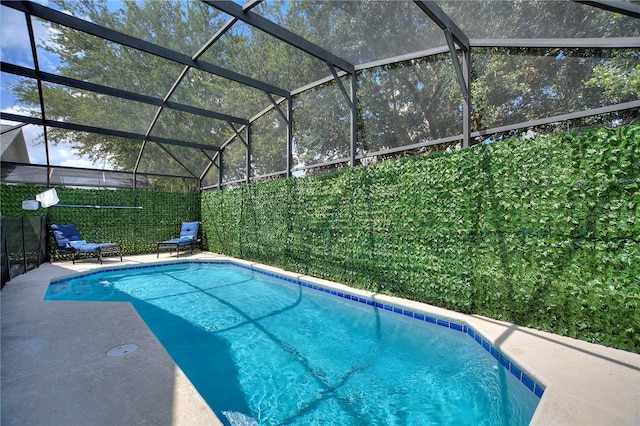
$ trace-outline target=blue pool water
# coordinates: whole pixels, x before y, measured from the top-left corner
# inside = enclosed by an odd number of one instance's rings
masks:
[[[46,300],[127,301],[133,304],[147,324],[219,417],[227,424],[374,425],[434,425],[449,424],[488,425],[527,425],[532,417],[543,391],[513,364],[465,326],[443,327],[431,318],[389,306],[299,282],[289,282],[268,276],[255,270],[226,263],[190,262],[92,273],[51,283]]]

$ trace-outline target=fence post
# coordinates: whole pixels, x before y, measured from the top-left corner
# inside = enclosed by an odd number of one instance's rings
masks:
[[[10,268],[8,246],[6,227],[6,220],[4,216],[0,217],[0,221],[5,221],[5,223],[0,226],[1,242],[0,241],[1,246],[0,250],[2,251],[2,265],[0,265],[1,269],[1,281],[0,288],[4,287],[5,284],[11,279],[10,272]]]
[[[28,270],[26,254],[26,250],[25,229],[25,218],[24,214],[22,214],[21,218],[21,222],[22,244],[22,251],[24,270],[25,274]]]

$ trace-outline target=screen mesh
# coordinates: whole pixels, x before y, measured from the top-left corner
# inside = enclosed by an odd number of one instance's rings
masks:
[[[449,55],[440,55],[435,57],[423,58],[365,70],[360,73],[358,92],[360,125],[359,130],[360,148],[368,152],[427,142],[441,138],[461,134],[462,128],[462,94],[453,71]]]
[[[226,146],[222,152],[222,175],[223,173],[222,183],[226,184],[244,180],[246,177],[246,147],[239,138],[235,138],[231,143]]]
[[[287,165],[286,161],[287,143],[287,125],[284,119],[275,107],[274,109],[262,116],[257,120],[252,123],[251,155],[252,171],[252,176],[258,176],[265,175],[286,170]],[[281,108],[283,114],[286,114],[286,103],[281,103],[279,107]]]
[[[472,72],[475,77],[472,81],[472,99],[475,130],[501,126],[538,119],[640,99],[638,88],[628,84],[638,72],[637,65],[640,58],[640,52],[633,50],[585,49],[513,49],[496,48],[473,50]]]
[[[336,83],[333,81],[306,91],[295,97],[293,112],[294,123],[293,140],[293,168],[301,167],[349,157],[350,148],[351,111],[343,94]],[[349,90],[349,78],[342,78],[342,82],[346,90]]]

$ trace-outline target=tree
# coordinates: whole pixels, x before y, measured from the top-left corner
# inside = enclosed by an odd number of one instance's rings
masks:
[[[486,48],[472,50],[472,107],[477,128],[499,126],[637,99],[638,83],[637,50]],[[54,142],[72,141],[77,152],[98,161],[106,159],[115,169],[151,173],[162,173],[184,178],[199,178],[215,156],[214,148],[231,139],[223,155],[223,180],[228,181],[246,178],[246,148],[228,122],[164,108],[150,130],[157,107],[52,84],[43,84],[46,118],[170,138],[211,146],[210,151],[146,142],[138,163],[142,142],[49,128],[49,139]],[[421,143],[462,134],[462,98],[449,53],[367,68],[357,72],[358,152],[369,152]],[[412,2],[291,2],[281,0],[259,3],[256,12],[350,62],[358,64],[447,45],[442,31]],[[574,2],[520,1],[441,2],[441,7],[470,38],[497,37],[596,37],[640,35],[635,20]],[[50,40],[39,47],[59,58],[58,74],[164,99],[182,71],[182,65],[51,23]],[[203,2],[124,1],[121,8],[113,11],[107,1],[57,1],[58,7],[84,19],[182,53],[194,55],[229,18]],[[249,25],[237,22],[198,59],[291,91],[332,74],[324,62]],[[331,81],[294,96],[293,132],[294,164],[316,164],[349,157],[351,108],[335,81]],[[273,103],[267,93],[197,69],[190,69],[168,100],[251,119]],[[252,165],[254,177],[286,169],[286,122],[275,108],[252,123]],[[24,105],[40,104],[35,81],[24,78],[13,90]],[[345,87],[350,86],[348,76],[341,78]]]

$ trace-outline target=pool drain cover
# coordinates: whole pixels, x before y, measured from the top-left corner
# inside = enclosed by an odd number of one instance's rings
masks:
[[[106,354],[107,356],[114,357],[119,357],[132,353],[137,350],[138,346],[134,344],[124,344],[113,348],[109,350]]]

